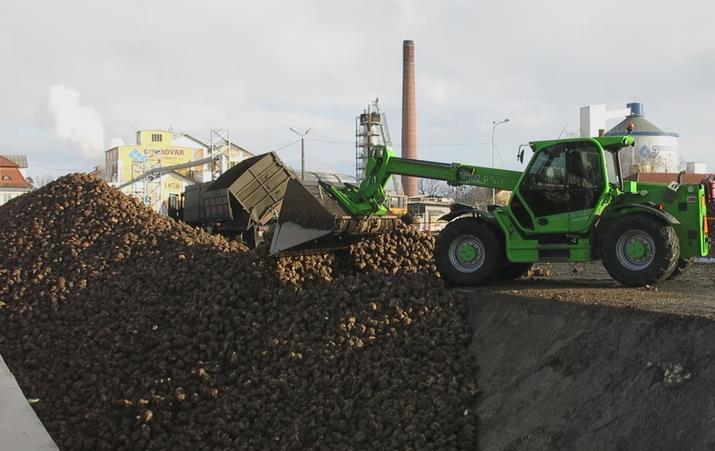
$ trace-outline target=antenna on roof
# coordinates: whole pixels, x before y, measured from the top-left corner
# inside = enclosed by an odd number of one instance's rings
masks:
[[[565,132],[568,125],[568,123],[566,123],[562,129],[557,139],[561,139],[562,136]]]

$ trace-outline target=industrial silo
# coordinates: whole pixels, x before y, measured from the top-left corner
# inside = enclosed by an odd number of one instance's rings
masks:
[[[637,172],[677,172],[679,165],[679,133],[664,131],[648,120],[644,116],[642,103],[630,103],[626,105],[632,113],[612,129],[605,135],[622,135],[631,134],[635,140],[635,147],[623,149],[620,154],[621,167],[624,177]]]

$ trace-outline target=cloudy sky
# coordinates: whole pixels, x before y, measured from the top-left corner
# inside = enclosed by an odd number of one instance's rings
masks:
[[[514,155],[520,142],[558,137],[562,130],[577,132],[579,106],[604,103],[611,109],[623,108],[627,102],[643,101],[647,118],[664,129],[681,133],[681,159],[703,161],[715,170],[715,145],[711,136],[715,109],[715,3],[704,1],[655,2],[651,1],[405,1],[202,1],[186,0],[62,1],[2,0],[0,52],[2,97],[0,104],[0,153],[27,153],[33,176],[88,170],[103,161],[103,151],[114,137],[132,143],[137,129],[170,128],[207,138],[210,128],[229,128],[234,142],[256,153],[277,149],[296,140],[289,127],[313,129],[306,144],[308,169],[354,172],[354,117],[377,95],[388,118],[395,146],[399,148],[401,113],[401,72],[402,40],[413,39],[416,47],[418,148],[419,158],[489,165],[491,122],[508,117],[512,121],[497,128],[498,164],[518,169]],[[299,145],[295,143],[278,151],[289,164],[299,166]]]

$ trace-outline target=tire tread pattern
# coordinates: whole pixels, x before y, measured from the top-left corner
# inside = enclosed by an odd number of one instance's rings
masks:
[[[495,226],[482,219],[468,217],[458,219],[449,223],[440,233],[437,238],[435,248],[435,259],[437,268],[442,278],[448,286],[475,286],[485,284],[500,277],[499,271],[504,267],[505,258],[503,244],[503,240]],[[460,271],[452,265],[449,256],[449,248],[452,242],[462,235],[473,235],[481,240],[485,249],[485,260],[482,266],[474,272],[466,273]]]
[[[638,286],[651,285],[666,279],[671,276],[678,263],[680,250],[678,237],[672,226],[663,223],[657,218],[643,214],[631,214],[619,218],[613,221],[602,236],[601,243],[601,254],[604,267],[612,278],[627,286]],[[616,245],[620,236],[627,231],[633,229],[642,230],[650,235],[656,245],[656,255],[654,260],[648,268],[638,271],[629,270],[620,263],[616,255]]]

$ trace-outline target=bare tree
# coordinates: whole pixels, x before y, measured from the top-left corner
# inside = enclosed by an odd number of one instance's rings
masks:
[[[37,178],[32,178],[33,182],[32,183],[34,188],[40,188],[48,184],[56,178],[52,176],[47,174],[43,174],[45,175],[38,176]]]
[[[656,154],[648,158],[640,161],[640,162],[632,165],[631,172],[643,172],[647,173],[652,172],[676,172],[678,168],[667,158],[660,154]]]
[[[492,192],[491,188],[483,187],[459,186],[448,186],[448,190],[444,195],[452,198],[457,202],[465,205],[474,206],[484,206],[492,203]],[[497,193],[497,204],[506,204],[510,196],[510,191],[499,190]]]
[[[476,187],[464,185],[454,186],[448,185],[447,182],[428,179],[419,179],[418,188],[421,194],[424,195],[450,198],[459,203],[472,206],[480,205],[484,206],[492,203],[492,189],[485,187]],[[497,204],[503,205],[507,203],[510,197],[511,191],[497,190]]]
[[[418,182],[418,189],[420,194],[430,196],[445,196],[449,191],[449,186],[446,182],[437,180],[420,178]]]

